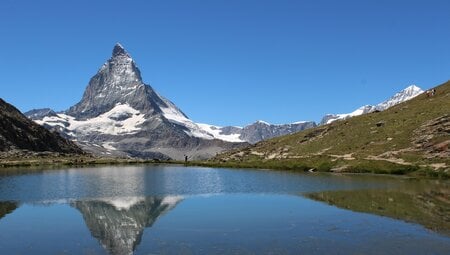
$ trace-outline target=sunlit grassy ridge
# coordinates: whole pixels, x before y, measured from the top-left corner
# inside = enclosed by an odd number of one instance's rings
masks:
[[[390,108],[384,111],[371,113],[336,122],[290,135],[284,136],[261,142],[250,147],[225,153],[204,164],[219,165],[238,167],[259,167],[266,168],[330,171],[368,172],[402,174],[413,172],[436,176],[448,176],[450,163],[448,146],[450,142],[450,81],[436,87],[436,95],[429,97],[425,93],[411,100]]]

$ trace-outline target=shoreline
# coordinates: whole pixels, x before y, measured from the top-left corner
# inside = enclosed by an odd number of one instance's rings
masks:
[[[293,162],[228,162],[206,161],[195,161],[184,164],[189,166],[212,167],[222,168],[243,169],[254,169],[263,170],[284,171],[310,173],[326,173],[343,174],[391,176],[404,177],[423,179],[437,179],[446,180],[450,179],[450,174],[445,171],[436,171],[428,167],[415,166],[411,167],[398,164],[391,164],[387,165],[387,168],[383,168],[377,169],[373,167],[365,168],[364,164],[358,164],[344,169],[332,168],[323,168],[317,167],[315,163],[310,164],[301,162],[297,162],[297,164],[290,164]]]
[[[17,168],[33,169],[34,168],[83,167],[92,166],[105,166],[151,164],[159,164],[189,166],[208,167],[239,169],[250,169],[280,171],[308,173],[326,173],[345,174],[390,176],[405,177],[423,179],[441,179],[446,180],[450,179],[450,175],[444,171],[435,171],[428,168],[415,166],[409,168],[402,165],[394,165],[390,164],[388,168],[382,169],[369,168],[365,169],[363,165],[360,166],[356,165],[346,169],[326,168],[315,167],[313,163],[297,162],[293,165],[292,162],[221,162],[213,161],[192,161],[186,162],[173,160],[169,161],[138,159],[114,158],[108,158],[96,157],[85,155],[87,156],[59,156],[19,158],[8,158],[0,159],[0,171],[7,170],[13,170]]]

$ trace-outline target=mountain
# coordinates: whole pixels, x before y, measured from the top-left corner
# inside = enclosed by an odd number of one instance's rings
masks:
[[[237,127],[231,126],[221,127],[205,124],[197,124],[202,128],[209,133],[213,134],[217,139],[221,139],[231,141],[235,141],[248,142],[253,144],[258,142],[264,140],[301,131],[307,129],[315,127],[317,123],[310,121],[302,121],[289,124],[271,124],[264,121],[256,121],[255,123],[248,125],[244,127]]]
[[[56,117],[57,115],[58,114],[51,109],[49,108],[44,108],[42,109],[34,109],[24,113],[27,117],[33,120],[36,120],[41,119],[47,116],[52,116]]]
[[[0,152],[23,151],[44,152],[73,153],[77,154],[82,153],[82,150],[72,142],[65,139],[56,133],[51,132],[43,127],[35,123],[22,114],[20,111],[0,98]]]
[[[120,44],[116,44],[112,52],[112,56],[98,71],[91,79],[80,101],[65,111],[57,113],[48,109],[31,111],[26,114],[39,124],[56,131],[75,141],[87,151],[102,155],[123,156],[163,159],[183,159],[185,154],[194,159],[209,158],[219,152],[245,145],[240,140],[235,143],[217,139],[188,118],[182,111],[171,102],[157,93],[151,86],[143,82],[140,71],[133,59]]]
[[[140,242],[145,228],[151,227],[158,218],[172,209],[180,202],[182,201],[182,197],[169,196],[160,198],[156,197],[130,197],[118,199],[103,199],[76,201],[71,203],[72,206],[80,211],[92,236],[96,238],[109,253],[115,255],[120,255],[133,254]]]
[[[322,118],[321,125],[328,124],[332,123],[333,121],[345,119],[356,116],[377,111],[383,111],[393,106],[398,104],[409,100],[425,92],[420,88],[415,85],[412,85],[397,93],[393,96],[387,100],[380,103],[374,106],[370,105],[366,105],[361,107],[350,113],[344,114],[327,114]]]
[[[210,165],[241,167],[253,167],[287,169],[329,171],[343,171],[404,174],[409,173],[424,174],[434,176],[450,176],[450,111],[450,81],[435,88],[436,93],[433,97],[423,93],[410,100],[395,105],[383,111],[376,111],[302,131],[294,134],[275,138],[261,142],[243,149],[227,152],[219,155],[205,164]]]

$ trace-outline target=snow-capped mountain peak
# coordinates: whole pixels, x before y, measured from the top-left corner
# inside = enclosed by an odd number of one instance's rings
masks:
[[[118,104],[128,104],[132,107],[143,112],[146,110],[152,112],[157,104],[153,99],[160,101],[156,95],[152,95],[153,89],[149,86],[143,83],[140,71],[132,58],[120,44],[115,44],[111,58],[102,66],[96,75],[92,77],[83,95],[81,101],[66,111],[67,114],[79,118],[91,118],[110,110]]]
[[[91,152],[110,155],[165,159],[183,159],[188,153],[191,158],[208,158],[225,149],[233,148],[242,145],[237,143],[229,143],[225,140],[219,141],[216,137],[193,122],[174,104],[160,95],[149,85],[143,82],[140,71],[130,54],[119,43],[114,46],[111,56],[91,79],[80,101],[64,112],[56,113],[48,110],[40,110],[30,111],[29,115],[38,123],[61,133],[66,137],[73,139],[85,149]]]
[[[422,89],[415,85],[411,85],[396,94],[387,100],[383,102],[378,104],[375,106],[376,110],[382,111],[395,105],[411,99],[424,92]]]
[[[357,109],[351,113],[341,114],[329,114],[325,115],[322,119],[321,124],[329,124],[337,120],[346,119],[354,116],[358,116],[364,114],[376,111],[382,111],[400,103],[407,101],[423,93],[424,91],[416,85],[411,85],[400,91],[393,96],[387,100],[380,103],[374,106],[372,105],[366,105],[361,107]]]

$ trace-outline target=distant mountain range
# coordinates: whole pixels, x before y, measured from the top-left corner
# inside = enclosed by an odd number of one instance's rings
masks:
[[[258,121],[244,127],[227,126],[223,127],[207,124],[197,123],[191,120],[173,103],[156,92],[151,86],[144,83],[136,63],[120,44],[116,44],[113,50],[112,56],[91,79],[79,103],[62,112],[56,112],[49,108],[32,110],[24,114],[31,119],[49,129],[57,131],[64,137],[74,141],[86,151],[102,155],[181,160],[186,155],[191,159],[205,159],[227,150],[244,146],[268,139],[297,132],[318,126],[314,121],[301,121],[289,124],[274,125],[263,121]],[[391,106],[409,99],[422,92],[421,88],[410,86],[390,99],[375,106],[364,106],[352,113],[346,114],[331,114],[324,117],[321,124],[326,124],[338,120],[370,112],[383,110]]]
[[[420,88],[415,85],[412,85],[397,93],[393,96],[387,100],[380,103],[374,106],[372,105],[366,105],[361,107],[350,113],[344,114],[326,114],[322,119],[320,125],[329,124],[337,120],[341,120],[360,115],[377,111],[383,111],[393,106],[411,99],[425,92]]]
[[[197,123],[202,129],[211,134],[218,139],[222,139],[228,141],[236,141],[252,143],[256,143],[260,141],[276,137],[301,131],[310,128],[315,127],[316,123],[312,121],[302,121],[289,124],[271,124],[260,120],[255,122],[244,127],[229,126],[223,127],[216,126],[207,124],[203,124]]]
[[[45,152],[66,153],[79,154],[83,152],[76,144],[61,137],[58,133],[54,133],[37,124],[29,119],[13,106],[0,99],[0,152],[7,153],[30,151],[28,152]]]

